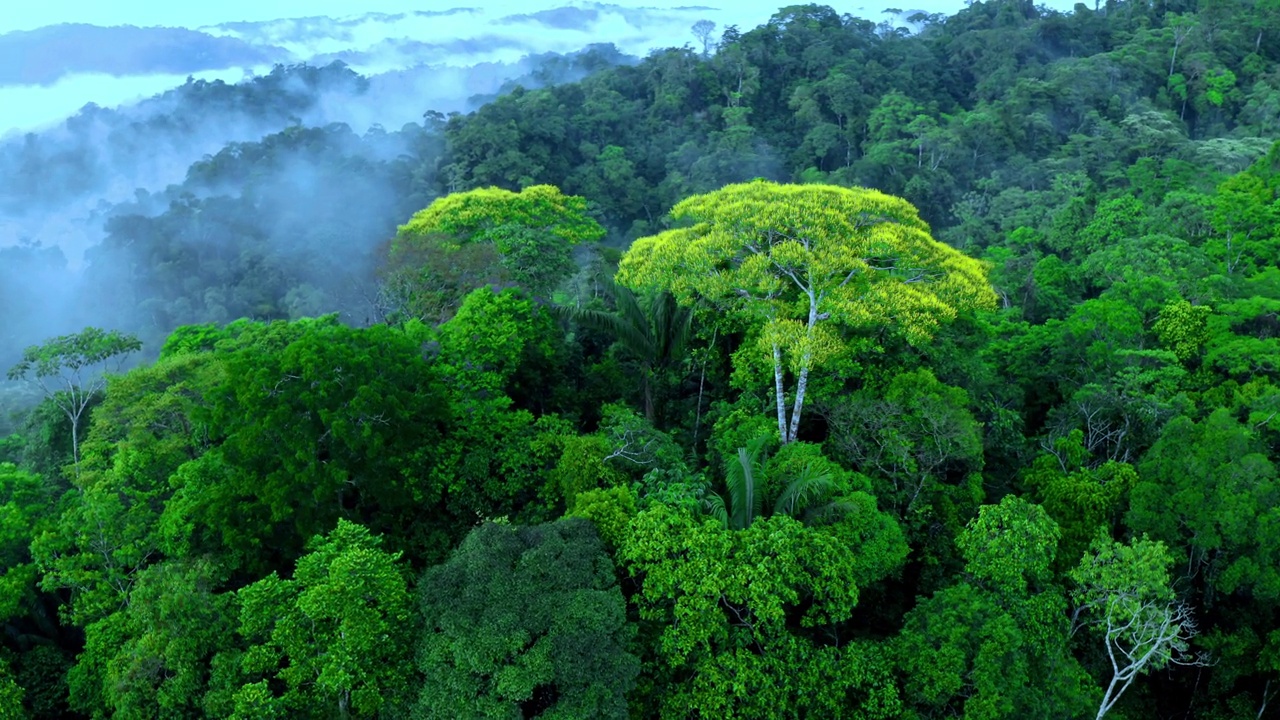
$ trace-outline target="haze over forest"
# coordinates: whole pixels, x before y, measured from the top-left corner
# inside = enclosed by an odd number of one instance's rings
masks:
[[[445,718],[1280,719],[1280,0],[1122,0],[1057,6],[1010,0],[888,8],[651,3],[640,7],[585,2],[426,8],[405,0],[357,10],[349,0],[180,3],[48,1],[0,16],[0,411],[0,718]]]
[[[635,63],[655,47],[713,45],[719,32],[733,22],[746,26],[766,20],[773,10],[759,3],[627,7],[600,3],[519,7],[520,13],[500,5],[424,10],[401,7],[392,12],[232,20],[235,4],[221,10],[216,23],[202,11],[172,17],[193,27],[143,25],[158,12],[152,3],[123,4],[110,11],[112,21],[138,25],[96,25],[72,21],[30,28],[25,25],[51,16],[34,8],[5,18],[12,29],[0,37],[0,247],[39,246],[44,259],[16,262],[10,293],[23,299],[24,311],[0,333],[0,360],[40,336],[104,322],[103,312],[133,314],[137,304],[116,305],[114,297],[133,292],[104,277],[119,274],[104,254],[86,278],[86,254],[102,243],[112,214],[154,214],[177,195],[211,191],[195,182],[177,187],[204,160],[235,152],[233,144],[260,141],[290,127],[335,129],[339,123],[355,138],[391,131],[374,155],[381,162],[406,153],[407,123],[423,127],[425,113],[468,112],[517,83],[527,88],[578,79],[594,68]],[[288,169],[274,168],[289,190],[290,215],[306,216],[315,201],[302,191],[316,184],[310,159],[292,158]],[[370,270],[371,239],[338,250],[321,239],[310,244],[293,239],[282,245],[338,258],[331,266]],[[384,237],[410,204],[367,215],[358,237]],[[344,301],[326,299],[308,309],[357,313],[355,297],[370,290],[348,276]],[[862,12],[876,22],[911,28],[917,10]],[[712,36],[695,37],[690,28],[699,20],[718,22]],[[372,144],[360,141],[344,151],[362,158]],[[398,194],[368,190],[385,201]],[[171,323],[159,324],[156,338],[171,329]],[[593,47],[581,60],[555,58],[579,55]]]

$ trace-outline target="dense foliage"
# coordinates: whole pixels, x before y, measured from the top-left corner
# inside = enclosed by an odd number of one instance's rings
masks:
[[[393,133],[298,125],[193,164],[184,183],[104,211],[105,233],[70,295],[89,327],[22,349],[25,285],[0,283],[13,381],[1,397],[16,432],[0,440],[0,717],[60,717],[1263,718],[1280,716],[1280,37],[1275,1],[1118,2],[1061,14],[1012,0],[974,3],[952,17],[918,16],[915,34],[808,5],[785,8],[754,31],[698,29],[706,48],[658,50],[636,65],[601,63],[582,81],[510,91],[468,115],[437,115]],[[69,273],[55,251],[27,245],[0,250],[0,272]],[[112,367],[142,343],[141,363],[126,373]]]

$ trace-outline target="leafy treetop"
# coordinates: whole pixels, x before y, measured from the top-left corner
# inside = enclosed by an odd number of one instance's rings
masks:
[[[548,292],[575,269],[571,254],[572,248],[583,243],[599,241],[606,231],[587,214],[587,203],[582,197],[564,195],[557,187],[537,184],[516,193],[496,187],[482,188],[439,198],[400,227],[392,249],[392,257],[435,240],[444,239],[448,250],[474,244],[493,244],[513,279],[537,294]]]
[[[929,338],[944,320],[952,319],[962,309],[994,308],[996,298],[981,263],[934,239],[912,204],[876,190],[819,185],[786,185],[759,180],[688,198],[673,208],[672,217],[689,225],[637,240],[619,264],[619,280],[626,286],[668,289],[686,304],[701,298],[739,315],[758,327],[757,350],[771,361],[775,382],[780,439],[787,443],[796,439],[809,372],[849,352],[849,344],[834,328],[885,325],[917,344]],[[788,370],[798,378],[789,427],[786,421],[783,375]]]

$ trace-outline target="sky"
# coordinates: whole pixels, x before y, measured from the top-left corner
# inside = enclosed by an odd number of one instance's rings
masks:
[[[370,12],[395,13],[416,10],[434,10],[454,6],[480,6],[493,13],[512,14],[580,3],[539,0],[489,0],[446,2],[426,0],[221,0],[215,2],[166,2],[154,0],[42,0],[38,2],[13,2],[0,16],[0,33],[18,30],[28,30],[52,24],[74,22],[101,25],[158,25],[193,28],[233,21],[256,21],[321,15],[338,16]],[[668,8],[693,5],[716,7],[731,7],[745,17],[758,16],[761,23],[786,2],[781,0],[641,0],[644,6]],[[625,0],[616,4],[632,6],[636,4]]]

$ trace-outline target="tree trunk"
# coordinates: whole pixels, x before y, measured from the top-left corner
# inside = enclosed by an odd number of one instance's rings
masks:
[[[703,405],[703,401],[705,374],[708,357],[704,357],[700,374],[697,410],[692,445],[696,453],[696,450],[700,431],[701,415]],[[713,336],[709,347],[714,349],[718,335],[718,328],[713,329]]]
[[[807,378],[812,360],[812,346],[815,327],[818,320],[817,299],[811,289],[808,294],[810,302],[806,333],[806,339],[807,343],[802,358],[798,376],[796,396],[789,431],[782,439],[784,444],[794,441],[797,437],[807,384]]]
[[[1115,703],[1118,698],[1118,694],[1113,697],[1120,674],[1120,670],[1116,661],[1113,648],[1111,644],[1111,633],[1109,628],[1106,637],[1108,658],[1112,666],[1113,674],[1108,686],[1105,691],[1103,699],[1096,716],[1095,720],[1101,720],[1109,711]]]
[[[77,480],[80,476],[79,431],[80,421],[88,404],[87,400],[76,395],[73,390],[69,402],[61,408],[70,422],[74,470]]]
[[[809,369],[806,362],[799,375],[795,402],[792,415],[788,437],[785,442],[794,442],[797,438],[800,419],[803,406]]]
[[[652,393],[651,370],[647,367],[642,370],[642,388],[645,412],[645,416],[648,422],[652,424],[655,420],[655,411]]]
[[[73,461],[75,474],[78,481],[80,475],[79,468],[79,463],[80,459],[78,445],[78,436],[79,418],[76,414],[71,417],[71,425],[73,452]]]
[[[787,429],[785,399],[783,383],[783,370],[780,346],[775,342],[773,346],[773,355],[775,382],[777,418],[780,437],[780,441],[785,444],[788,436]]]

